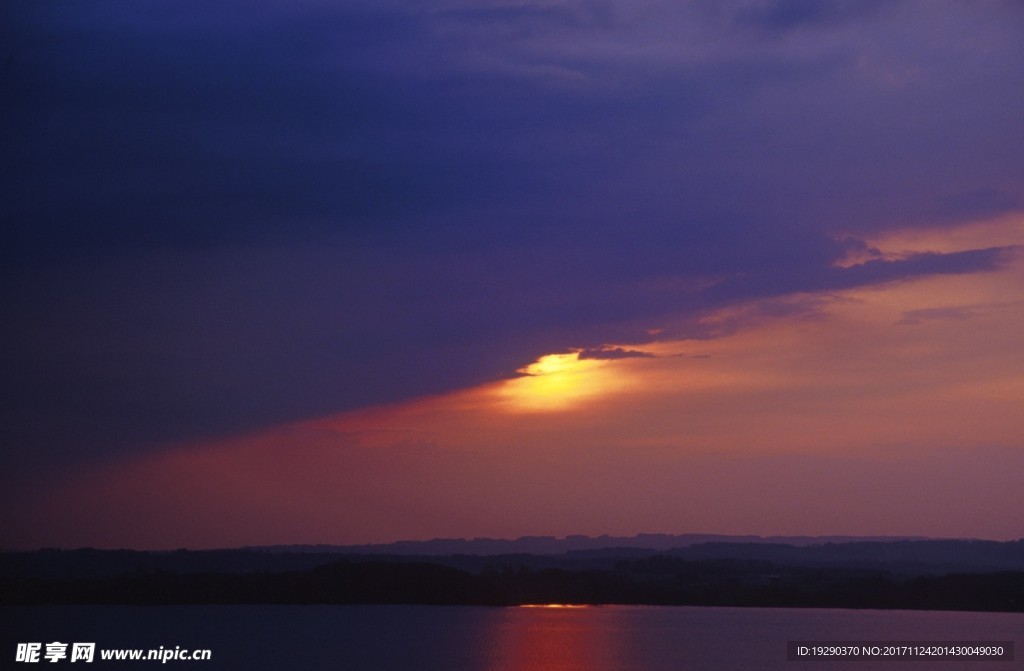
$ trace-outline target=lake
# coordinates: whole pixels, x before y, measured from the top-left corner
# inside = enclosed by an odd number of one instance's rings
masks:
[[[644,671],[818,669],[983,669],[994,671],[1024,668],[1021,651],[1016,649],[1016,661],[787,661],[787,640],[894,641],[1016,641],[1018,649],[1024,633],[1024,614],[900,611],[612,606],[577,608],[507,608],[415,606],[178,606],[174,607],[50,606],[0,608],[4,657],[14,660],[17,642],[96,642],[96,662],[84,668],[236,669],[485,671]],[[101,661],[99,650],[121,648],[154,648],[211,649],[210,661]],[[42,660],[43,668],[80,667],[66,659],[54,665]],[[21,668],[40,668],[34,664],[17,664]]]

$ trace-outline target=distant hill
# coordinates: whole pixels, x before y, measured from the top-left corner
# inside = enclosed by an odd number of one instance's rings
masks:
[[[513,540],[457,539],[364,546],[290,546],[209,550],[179,550],[162,552],[87,549],[67,550],[46,549],[30,552],[0,552],[0,579],[105,579],[124,575],[221,573],[228,574],[305,571],[342,559],[399,563],[421,561],[477,573],[491,569],[516,568],[574,570],[610,570],[619,562],[665,556],[687,561],[761,561],[783,566],[875,570],[910,576],[965,572],[1024,571],[1024,540],[1005,542],[970,540],[871,539],[844,537],[750,537],[695,535],[674,536],[649,534],[629,538],[572,536],[564,539],[530,537]]]
[[[520,554],[551,555],[592,550],[604,550],[626,548],[663,551],[709,543],[779,544],[801,546],[863,542],[887,542],[917,540],[928,540],[928,537],[850,536],[772,536],[700,534],[640,534],[627,537],[605,535],[594,537],[583,535],[571,535],[561,538],[550,536],[526,536],[514,539],[472,538],[450,538],[421,541],[401,541],[383,544],[345,545],[283,545],[250,547],[245,549],[276,552],[298,552],[388,555],[452,555],[456,554],[485,555]]]
[[[729,543],[707,543],[671,550],[665,554],[689,560],[729,559],[769,561],[780,565],[877,569],[908,575],[917,575],[962,572],[986,572],[1012,570],[1024,570],[1024,540],[1005,542],[973,540],[909,540],[881,541],[873,540],[798,546],[780,543],[747,544]]]

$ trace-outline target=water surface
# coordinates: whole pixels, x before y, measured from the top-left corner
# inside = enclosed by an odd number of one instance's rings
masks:
[[[47,606],[0,608],[4,656],[13,661],[16,642],[95,642],[98,648],[204,648],[212,650],[211,662],[97,662],[84,668],[253,669],[424,671],[677,671],[719,669],[753,670],[874,669],[1006,670],[1024,668],[1019,649],[1015,662],[786,661],[786,643],[790,640],[1011,640],[1024,641],[1024,614],[854,610],[604,606],[587,608],[501,608],[421,606],[176,606],[146,607],[88,606]],[[66,668],[64,664],[45,664],[45,668]]]

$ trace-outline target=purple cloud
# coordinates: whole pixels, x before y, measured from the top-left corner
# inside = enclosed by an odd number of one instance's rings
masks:
[[[837,240],[903,226],[950,226],[967,217],[1011,211],[1021,205],[1024,87],[1021,3],[804,3],[655,3],[577,2],[466,10],[447,3],[349,2],[246,8],[225,2],[181,4],[174,10],[148,5],[7,3],[0,18],[10,39],[0,72],[0,167],[11,180],[0,207],[1,310],[5,420],[0,431],[6,472],[86,459],[448,390],[504,376],[539,355],[601,342],[645,342],[650,326],[755,298],[838,289],[931,274],[983,272],[999,267],[1002,251],[986,249],[835,268],[851,243]]]

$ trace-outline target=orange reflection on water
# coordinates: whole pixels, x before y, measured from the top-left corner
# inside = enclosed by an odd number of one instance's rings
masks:
[[[615,640],[615,627],[612,619],[601,617],[598,609],[586,606],[566,604],[532,604],[527,606],[506,609],[503,614],[504,624],[495,628],[496,634],[491,647],[488,668],[494,671],[608,671],[617,667],[614,662]]]

